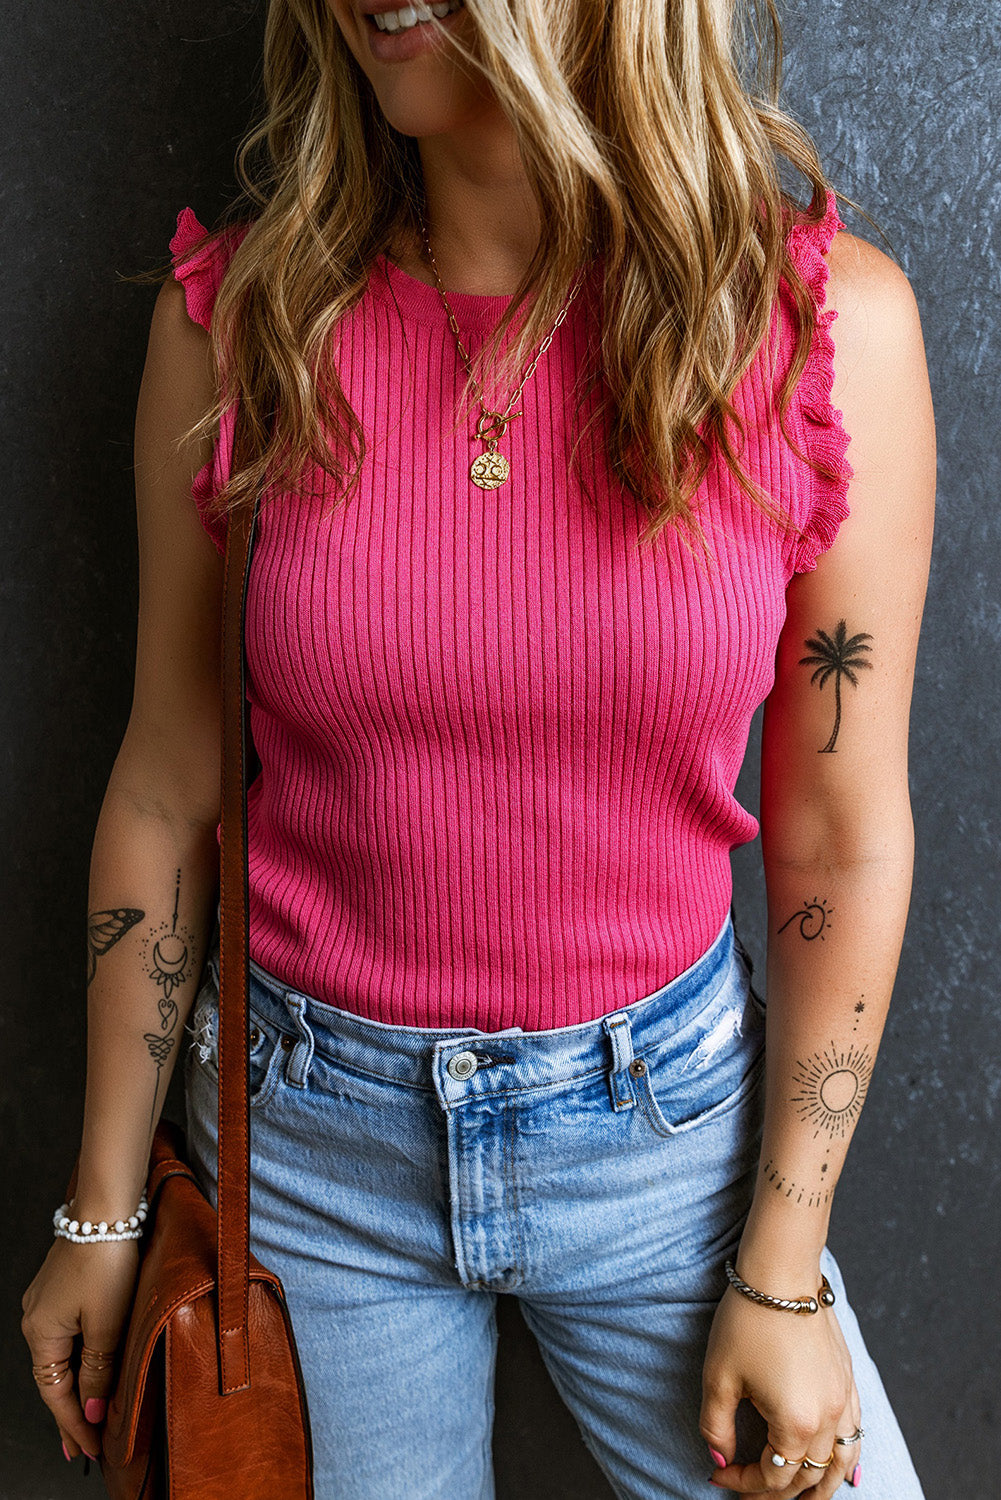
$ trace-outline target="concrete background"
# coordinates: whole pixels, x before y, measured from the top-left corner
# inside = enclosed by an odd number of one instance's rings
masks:
[[[231,191],[231,159],[257,89],[263,6],[251,0],[135,0],[128,6],[3,2],[0,174],[5,242],[0,347],[5,485],[2,526],[4,770],[0,831],[7,869],[0,915],[7,962],[0,1111],[5,1189],[0,1485],[2,1500],[52,1500],[101,1487],[64,1463],[54,1426],[35,1395],[18,1326],[21,1294],[41,1260],[79,1136],[83,1091],[83,934],[90,838],[130,704],[136,598],[131,439],[153,293],[116,278],[159,263],[182,205],[210,221]],[[1001,12],[995,4],[936,0],[888,8],[881,0],[786,0],[787,103],[814,133],[830,174],[882,224],[914,285],[922,311],[938,419],[941,460],[937,542],[914,701],[912,779],[918,843],[915,891],[897,993],[876,1074],[839,1191],[831,1240],[931,1500],[983,1493],[998,1465],[999,1318],[993,1252],[999,1233],[996,1115],[1001,1079],[996,964],[999,746],[998,344],[1001,181]],[[514,1302],[502,1300],[495,1445],[499,1500],[595,1500],[609,1493],[554,1392]],[[736,910],[751,949],[761,956],[762,888],[754,846],[736,857]],[[755,742],[742,777],[747,805],[756,801]]]

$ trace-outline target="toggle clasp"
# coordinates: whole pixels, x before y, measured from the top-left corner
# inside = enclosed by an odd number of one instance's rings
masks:
[[[521,415],[520,411],[504,414],[484,409],[477,421],[475,433],[476,437],[495,445],[497,441],[504,436],[507,427],[514,418]]]

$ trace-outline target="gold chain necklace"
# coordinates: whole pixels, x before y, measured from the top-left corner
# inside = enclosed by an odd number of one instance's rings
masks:
[[[577,279],[568,298],[551,329],[540,346],[503,412],[493,411],[486,407],[482,393],[470,367],[469,358],[439,275],[424,220],[421,215],[421,230],[439,292],[445,307],[449,323],[468,373],[473,383],[481,411],[472,441],[479,440],[486,444],[486,450],[475,458],[470,468],[470,478],[480,489],[493,490],[506,481],[510,473],[510,460],[497,452],[498,443],[512,420],[523,413],[512,409],[533,374],[539,361],[550,345],[584,279],[583,275]]]

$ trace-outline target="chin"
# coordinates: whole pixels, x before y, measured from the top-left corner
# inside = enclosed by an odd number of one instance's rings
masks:
[[[457,132],[469,123],[475,108],[460,111],[448,106],[448,99],[428,101],[426,89],[407,88],[401,79],[401,85],[391,90],[376,91],[378,102],[387,121],[396,131],[405,136],[419,138],[442,136]]]

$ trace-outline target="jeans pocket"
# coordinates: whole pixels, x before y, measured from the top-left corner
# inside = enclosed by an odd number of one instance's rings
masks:
[[[675,1135],[708,1123],[730,1112],[755,1093],[764,1078],[764,1049],[762,1045],[751,1053],[745,1045],[736,1050],[740,1056],[722,1060],[692,1076],[687,1082],[672,1079],[663,1064],[658,1069],[647,1065],[642,1074],[634,1079],[639,1101],[654,1129],[660,1134]]]
[[[197,1069],[214,1087],[218,1088],[219,1040],[219,1002],[218,987],[213,975],[208,974],[196,999],[189,1029],[192,1039],[186,1062],[186,1079],[190,1081],[192,1075]],[[273,1093],[280,1071],[280,1059],[287,1045],[282,1032],[259,1015],[249,1002],[248,1049],[249,1100],[251,1108],[260,1107]]]
[[[708,1007],[680,1032],[637,1052],[642,1068],[633,1071],[633,1080],[641,1106],[654,1129],[665,1136],[680,1133],[728,1113],[755,1091],[763,1079],[765,1015],[761,1002],[748,987],[746,974],[737,967]]]

